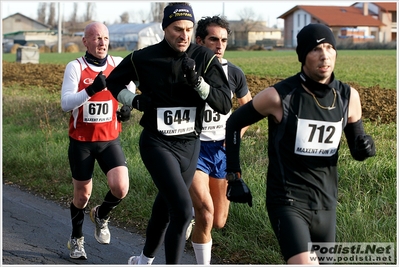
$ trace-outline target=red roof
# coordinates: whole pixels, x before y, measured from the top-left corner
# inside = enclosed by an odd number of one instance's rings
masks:
[[[397,9],[397,3],[395,2],[376,2],[372,3],[374,4],[380,8],[384,11],[396,11]]]
[[[296,6],[279,17],[283,19],[294,12],[298,10],[303,10],[308,13],[317,20],[331,27],[346,27],[355,26],[353,27],[362,26],[375,27],[386,26],[382,22],[374,18],[370,15],[364,16],[362,9],[351,6],[311,6],[300,5]]]

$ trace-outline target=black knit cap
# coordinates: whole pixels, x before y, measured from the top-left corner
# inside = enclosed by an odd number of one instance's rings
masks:
[[[336,50],[336,43],[335,38],[330,28],[323,24],[309,24],[301,29],[301,30],[297,35],[297,45],[296,50],[298,57],[299,62],[305,65],[305,60],[307,55],[313,48],[322,43],[328,43],[332,45]]]
[[[182,3],[178,3],[174,5],[169,5],[165,7],[164,11],[164,15],[162,23],[162,29],[164,29],[172,23],[179,20],[187,20],[192,21],[195,25],[195,21],[194,14],[192,8],[188,4]]]

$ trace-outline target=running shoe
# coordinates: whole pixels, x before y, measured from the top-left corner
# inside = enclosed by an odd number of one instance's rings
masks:
[[[139,260],[139,256],[133,256],[131,257],[130,257],[128,261],[128,265],[138,265]]]
[[[186,235],[185,237],[187,241],[189,239],[192,232],[193,227],[195,224],[195,219],[193,218],[190,222],[190,223],[186,231]]]
[[[99,205],[91,209],[90,214],[91,221],[95,224],[95,229],[94,236],[97,241],[102,244],[109,244],[111,236],[110,233],[108,226],[109,218],[99,219],[97,210],[99,206]]]
[[[87,256],[85,251],[84,248],[84,238],[83,236],[79,238],[70,238],[67,243],[67,246],[70,251],[70,258],[75,259],[82,259],[87,260]]]

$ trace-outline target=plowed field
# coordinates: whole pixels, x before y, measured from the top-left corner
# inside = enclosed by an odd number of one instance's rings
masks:
[[[63,76],[65,65],[43,64],[24,64],[13,62],[7,62],[3,61],[3,88],[14,84],[18,84],[28,88],[38,86],[48,88],[51,92],[56,92],[61,90]],[[387,123],[396,122],[397,111],[397,94],[396,90],[387,90],[376,86],[368,88],[361,87],[353,83],[348,83],[358,90],[361,98],[363,113],[363,119],[368,119],[377,123]],[[247,82],[253,96],[258,92],[269,86],[281,80],[271,78],[246,75]]]

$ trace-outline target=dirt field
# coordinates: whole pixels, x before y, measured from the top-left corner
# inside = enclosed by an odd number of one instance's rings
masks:
[[[19,84],[28,87],[39,86],[47,88],[53,92],[59,92],[61,88],[65,65],[41,64],[22,64],[14,62],[11,63],[3,61],[3,88],[15,84]],[[348,83],[358,90],[360,95],[363,109],[363,119],[369,119],[374,122],[379,123],[396,123],[397,111],[397,91],[384,89],[377,86],[369,88],[364,88],[352,83]],[[275,84],[280,79],[272,79],[265,77],[259,77],[251,75],[247,75],[247,82],[253,96],[258,92],[271,85]]]

